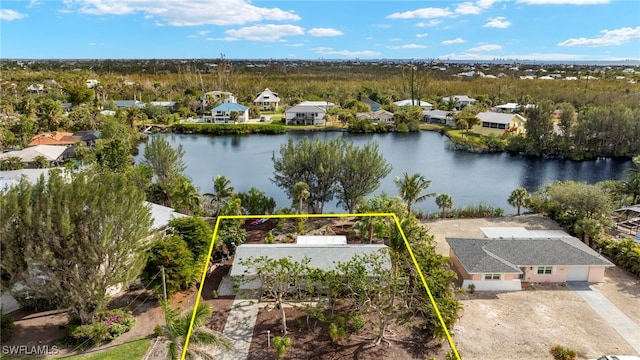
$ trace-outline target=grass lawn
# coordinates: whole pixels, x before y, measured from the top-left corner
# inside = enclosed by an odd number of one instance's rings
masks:
[[[84,360],[138,360],[142,359],[150,347],[151,345],[151,340],[143,337],[142,339],[134,340],[114,347],[106,350],[91,354],[77,355],[62,357],[59,359]]]

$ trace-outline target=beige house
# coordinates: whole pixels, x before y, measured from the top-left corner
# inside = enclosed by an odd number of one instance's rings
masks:
[[[560,231],[530,231],[523,228],[502,228],[502,231],[489,230],[489,235],[493,238],[447,238],[446,240],[450,247],[450,258],[462,282],[462,288],[467,289],[472,283],[477,291],[513,291],[522,289],[522,283],[559,283],[575,281],[595,283],[603,281],[605,268],[614,265],[578,239]]]
[[[381,110],[360,113],[356,113],[356,118],[363,119],[371,119],[375,124],[382,122],[382,123],[393,124],[394,122],[394,114],[386,110],[380,109]]]
[[[285,120],[287,125],[325,125],[326,121],[325,118],[326,112],[326,108],[321,107],[314,104],[304,104],[302,103],[289,108],[285,112]]]
[[[492,112],[482,112],[475,115],[480,121],[480,125],[473,126],[472,131],[482,133],[488,133],[501,134],[505,132],[512,132],[516,134],[521,134],[525,132],[525,127],[526,119],[518,114],[511,114]]]

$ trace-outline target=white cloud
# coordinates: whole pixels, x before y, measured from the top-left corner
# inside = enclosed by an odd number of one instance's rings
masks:
[[[30,0],[30,3],[25,7],[30,8],[38,7],[43,4],[43,2],[36,0]]]
[[[418,44],[404,44],[406,45],[394,46],[387,46],[388,49],[398,50],[401,49],[420,49],[427,48],[427,46]]]
[[[640,26],[634,28],[628,27],[611,30],[604,30],[600,31],[601,36],[594,38],[571,38],[558,44],[560,46],[585,46],[590,47],[605,46],[620,45],[630,40],[636,39],[640,39]]]
[[[204,31],[199,31],[197,34],[200,36],[204,36],[210,33],[210,31],[206,30]]]
[[[611,0],[518,0],[515,2],[522,3],[533,5],[581,5],[607,4]]]
[[[283,46],[294,47],[299,47],[304,46],[304,43],[296,43],[294,44],[286,44]]]
[[[416,37],[420,38],[427,37],[428,35],[428,33],[423,33],[421,34],[416,34]]]
[[[344,34],[340,31],[332,28],[313,28],[308,31],[311,36],[318,37],[324,37],[339,36]]]
[[[501,1],[502,0],[479,0],[475,2],[478,6],[484,9],[490,8],[494,3]]]
[[[225,31],[228,36],[235,39],[239,39],[257,41],[264,41],[268,42],[279,41],[284,36],[303,35],[304,31],[301,27],[292,25],[283,25],[267,24],[265,25],[260,25],[245,27],[237,29],[232,29]]]
[[[485,44],[472,48],[468,49],[468,51],[473,52],[484,52],[497,50],[501,50],[503,46],[496,44]]]
[[[371,40],[374,38],[371,36],[369,36],[364,39],[366,40]]]
[[[0,9],[0,20],[7,21],[19,20],[26,17],[28,15],[9,9]]]
[[[483,27],[496,28],[506,28],[510,26],[511,22],[505,19],[507,18],[501,16],[499,17],[493,18],[488,21]]]
[[[458,44],[467,42],[463,39],[461,38],[455,38],[457,39],[446,40],[441,42],[442,45],[445,45]]]
[[[421,27],[433,27],[438,25],[444,21],[440,20],[433,19],[426,22],[420,22],[416,24],[416,26]]]
[[[90,46],[94,46],[98,45],[94,42],[92,42],[87,44]]]
[[[65,4],[81,13],[97,15],[107,14],[112,15],[122,15],[140,12],[146,16],[155,16],[174,26],[193,26],[209,24],[220,25],[242,25],[250,22],[267,21],[296,21],[301,19],[294,11],[288,11],[277,8],[269,8],[256,6],[246,0],[66,0]]]
[[[456,13],[464,15],[476,15],[481,13],[482,9],[482,8],[470,2],[465,2],[458,4],[455,10]]]
[[[395,19],[402,19],[423,18],[425,19],[441,17],[449,17],[455,14],[447,8],[422,8],[417,10],[395,13],[392,14],[386,17],[388,18]]]
[[[311,49],[311,50],[321,55],[335,55],[347,57],[351,58],[356,57],[372,57],[381,55],[381,53],[375,51],[367,50],[358,51],[342,50],[334,50],[333,48],[325,47],[320,47]]]

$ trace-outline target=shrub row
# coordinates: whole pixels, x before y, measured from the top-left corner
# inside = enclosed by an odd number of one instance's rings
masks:
[[[616,241],[609,238],[596,240],[596,247],[601,250],[603,254],[611,260],[617,265],[634,274],[640,277],[640,244],[636,243],[630,238],[620,241]]]
[[[209,134],[210,135],[242,135],[258,133],[265,134],[282,134],[286,132],[286,128],[282,125],[270,124],[176,124],[172,126],[172,130],[177,133]]]

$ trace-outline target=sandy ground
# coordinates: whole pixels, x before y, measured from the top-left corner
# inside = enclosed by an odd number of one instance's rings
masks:
[[[585,302],[575,293],[563,285],[546,285],[519,292],[480,292],[459,296],[464,308],[463,315],[452,331],[459,351],[464,359],[517,359],[521,360],[550,358],[549,349],[554,345],[561,345],[576,351],[579,359],[593,359],[603,354],[634,354],[634,350]],[[479,227],[524,227],[528,229],[561,229],[554,221],[536,215],[490,219],[443,220],[425,223],[435,237],[438,253],[449,255],[445,237],[484,237]],[[640,280],[617,268],[607,269],[605,282],[594,286],[635,322],[640,322]]]

